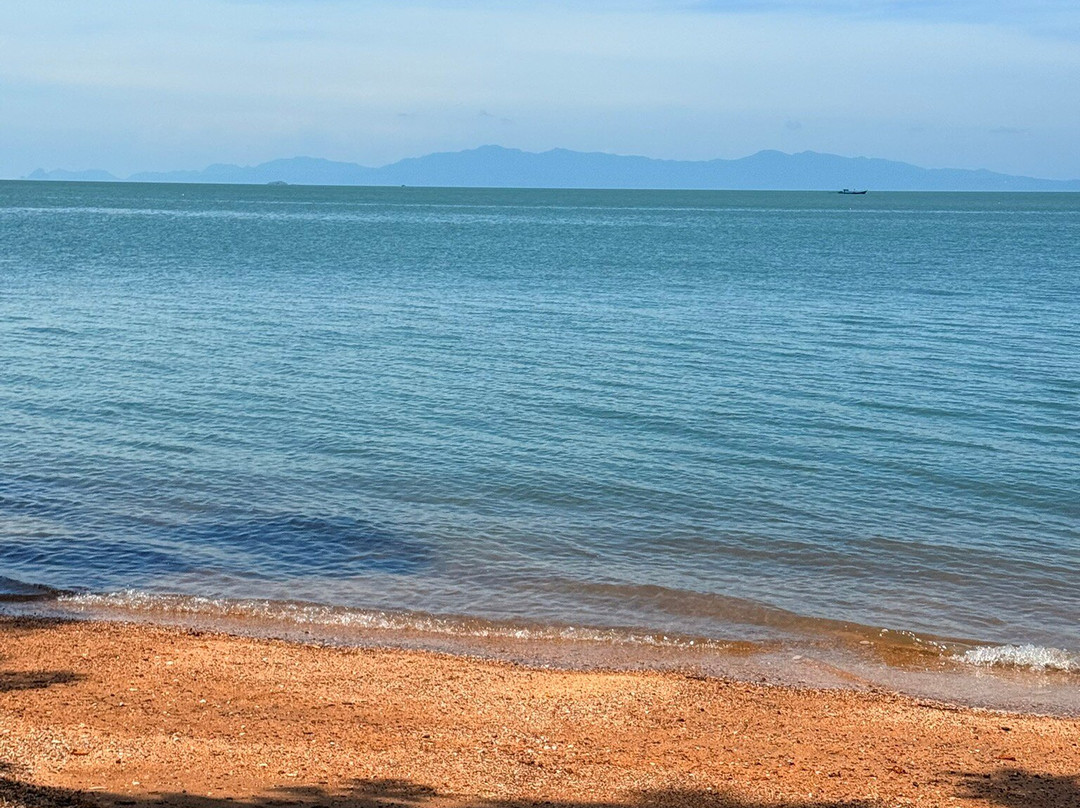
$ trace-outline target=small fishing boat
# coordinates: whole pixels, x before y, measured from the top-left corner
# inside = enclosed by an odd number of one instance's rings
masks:
[[[844,188],[837,193],[844,195],[865,195],[867,192],[867,190],[859,190]]]

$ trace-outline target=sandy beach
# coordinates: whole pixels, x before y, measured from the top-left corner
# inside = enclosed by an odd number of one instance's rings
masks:
[[[0,804],[6,806],[117,805],[198,807],[313,805],[370,806],[703,806],[714,808],[865,806],[1080,806],[1080,721],[935,706],[888,694],[802,690],[713,680],[673,673],[580,672],[530,669],[502,663],[407,651],[328,648],[144,626],[11,620],[0,623]]]

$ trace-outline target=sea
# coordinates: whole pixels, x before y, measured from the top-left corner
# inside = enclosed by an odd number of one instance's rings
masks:
[[[150,622],[330,643],[423,648],[548,665],[663,669],[806,686],[897,690],[921,697],[1040,712],[1080,714],[1080,194],[596,191],[64,183],[0,182],[0,609],[7,613]]]

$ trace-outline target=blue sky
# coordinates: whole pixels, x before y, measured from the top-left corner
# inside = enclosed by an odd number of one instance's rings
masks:
[[[105,168],[116,173],[201,167],[212,162],[250,163],[303,154],[377,165],[407,156],[493,143],[533,150],[561,147],[679,159],[736,158],[764,148],[887,157],[933,167],[983,168],[1054,178],[1080,178],[1080,2],[996,0],[671,0],[490,1],[232,0],[4,0],[0,13],[0,176],[19,177],[36,168]]]

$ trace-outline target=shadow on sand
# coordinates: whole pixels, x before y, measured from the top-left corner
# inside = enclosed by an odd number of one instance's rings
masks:
[[[68,671],[25,671],[13,672],[0,670],[0,693],[21,690],[41,689],[56,685],[69,684],[83,679],[81,675]]]
[[[950,772],[959,782],[958,797],[981,800],[991,805],[1007,808],[1034,808],[1041,806],[1048,808],[1080,808],[1080,774],[1069,776],[1040,775],[1017,768],[1003,768],[989,774],[983,774],[967,772]]]
[[[82,675],[69,671],[42,670],[26,671],[9,671],[2,668],[3,657],[0,655],[0,694],[15,691],[40,689],[77,682],[83,679]],[[9,643],[18,642],[18,634],[45,627],[49,627],[68,621],[48,619],[28,618],[0,618],[0,652]]]
[[[625,802],[588,801],[544,801],[456,798],[450,795],[443,795],[428,787],[401,780],[379,780],[357,781],[349,788],[339,791],[330,791],[317,787],[296,787],[276,790],[264,796],[244,800],[195,796],[190,794],[162,794],[149,797],[139,797],[98,792],[93,793],[35,786],[4,776],[0,781],[0,804],[21,808],[194,808],[443,808],[604,808],[876,808],[874,803],[863,801],[826,801],[758,802],[703,790],[670,790],[645,792]]]
[[[429,787],[402,780],[357,780],[348,788],[333,791],[318,787],[293,787],[274,790],[265,795],[244,799],[204,797],[186,793],[172,793],[143,796],[71,790],[37,786],[15,779],[11,767],[0,766],[0,804],[14,808],[200,808],[443,808],[538,808],[543,805],[549,808],[882,808],[889,803],[865,800],[829,801],[806,800],[758,801],[705,790],[670,790],[648,791],[622,802],[594,801],[542,801],[463,798],[438,793]],[[1080,776],[1046,776],[1011,768],[988,775],[960,772],[949,773],[957,781],[957,799],[1006,808],[1078,808],[1080,804]]]

